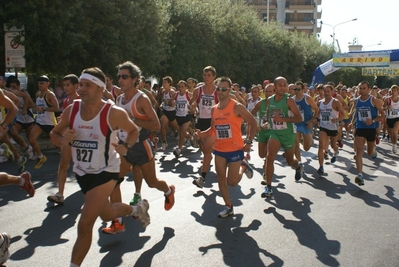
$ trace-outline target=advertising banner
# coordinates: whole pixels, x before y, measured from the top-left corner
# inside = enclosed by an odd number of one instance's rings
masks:
[[[389,67],[390,61],[390,53],[374,53],[364,52],[362,53],[349,53],[337,54],[333,54],[333,66],[336,67]]]

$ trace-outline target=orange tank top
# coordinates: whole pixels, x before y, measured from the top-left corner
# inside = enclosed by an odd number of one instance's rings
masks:
[[[235,115],[234,108],[237,103],[236,101],[231,99],[230,101],[224,109],[219,109],[220,103],[215,106],[212,116],[214,124],[214,128],[216,139],[214,147],[215,150],[221,152],[231,152],[243,149],[244,144],[241,131],[242,118]]]

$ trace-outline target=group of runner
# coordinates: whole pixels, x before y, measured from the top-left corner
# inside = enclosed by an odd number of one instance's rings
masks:
[[[222,218],[234,214],[228,186],[236,186],[244,174],[249,178],[253,177],[250,152],[255,137],[258,144],[258,156],[264,159],[264,170],[262,183],[265,187],[261,197],[271,198],[273,194],[272,185],[275,157],[282,147],[288,165],[294,168],[294,179],[299,181],[306,171],[301,160],[300,143],[306,152],[313,144],[314,136],[318,134],[318,148],[319,174],[324,175],[324,161],[329,159],[329,145],[334,150],[330,162],[336,162],[342,144],[343,127],[348,140],[353,134],[356,165],[358,172],[355,181],[359,186],[364,185],[362,165],[364,147],[367,143],[367,154],[373,158],[377,157],[375,145],[380,133],[380,127],[385,124],[392,143],[392,152],[396,153],[397,134],[399,129],[399,111],[398,86],[392,86],[384,97],[382,92],[375,95],[367,82],[360,82],[354,89],[331,83],[314,87],[301,82],[289,84],[284,77],[277,77],[272,84],[267,80],[261,85],[253,85],[248,94],[227,77],[217,77],[215,68],[209,65],[203,69],[203,82],[197,83],[195,79],[181,80],[173,88],[173,79],[167,76],[162,79],[162,86],[156,92],[142,74],[138,66],[128,61],[117,66],[118,87],[113,84],[111,76],[107,76],[98,68],[84,69],[80,77],[72,74],[63,77],[63,85],[65,96],[62,113],[57,119],[54,114],[58,109],[57,99],[49,87],[48,76],[39,76],[36,100],[36,124],[32,113],[33,103],[28,94],[18,89],[17,80],[12,80],[6,91],[0,93],[1,118],[0,137],[0,154],[13,161],[15,157],[18,161],[19,177],[0,172],[0,185],[13,184],[19,185],[33,197],[34,191],[29,172],[24,172],[24,162],[35,152],[37,156],[36,168],[40,168],[47,160],[40,150],[37,139],[42,132],[50,134],[51,140],[60,150],[61,155],[58,173],[58,193],[48,196],[49,201],[60,204],[64,203],[64,188],[70,161],[73,160],[73,169],[82,191],[86,195],[78,226],[78,236],[72,252],[71,266],[80,266],[90,247],[94,222],[99,217],[105,221],[111,221],[111,225],[101,230],[105,233],[112,234],[126,231],[121,217],[130,216],[140,220],[144,228],[150,223],[148,200],[140,198],[143,178],[149,187],[158,189],[165,195],[164,210],[170,210],[174,204],[175,186],[157,178],[154,155],[159,137],[162,151],[167,148],[166,135],[169,127],[179,143],[173,151],[176,158],[181,157],[184,145],[198,146],[203,153],[201,175],[192,181],[199,189],[204,187],[213,155],[219,189],[226,207],[217,215]],[[135,191],[129,205],[122,203],[120,186],[128,172],[134,173]],[[30,146],[13,134],[25,129]],[[8,134],[20,144],[24,151],[21,156],[10,141]],[[4,244],[8,235],[2,235]]]

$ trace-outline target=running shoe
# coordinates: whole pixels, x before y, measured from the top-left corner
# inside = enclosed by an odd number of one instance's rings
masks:
[[[31,146],[27,146],[29,147],[25,150],[24,155],[25,156],[30,160],[33,160],[34,158],[33,148]]]
[[[295,180],[298,181],[300,180],[303,175],[304,171],[303,165],[301,164],[299,164],[299,168],[297,170],[296,168],[295,176]]]
[[[38,158],[37,160],[37,164],[33,167],[36,169],[37,169],[41,168],[43,164],[47,161],[47,158],[44,154],[42,158]]]
[[[22,155],[18,161],[17,160],[18,166],[18,171],[19,173],[23,173],[23,172],[25,169],[25,163],[27,162],[27,158],[23,156]]]
[[[165,194],[165,201],[164,206],[165,210],[169,210],[174,206],[175,200],[174,196],[175,192],[175,187],[174,185],[170,185],[171,192],[167,197]]]
[[[23,178],[24,178],[25,182],[23,186],[20,186],[20,188],[24,190],[28,193],[30,197],[33,197],[35,194],[35,189],[32,183],[31,182],[31,175],[30,173],[26,171],[27,172],[22,173],[20,177]]]
[[[317,172],[319,175],[323,175],[324,173],[324,169],[325,168],[321,167],[317,170]]]
[[[192,183],[197,186],[197,187],[202,188],[204,187],[205,179],[201,176],[199,177],[195,179],[194,179]]]
[[[168,145],[166,141],[162,141],[162,150],[166,150],[166,149]]]
[[[343,144],[342,140],[338,140],[337,143],[337,144],[339,147],[340,148],[344,147],[343,146]]]
[[[270,188],[267,186],[266,186],[264,191],[261,195],[262,198],[268,198],[272,197],[273,193],[271,187]]]
[[[234,213],[233,206],[230,207],[226,206],[225,207],[218,215],[218,217],[223,218],[233,215],[234,215]]]
[[[2,233],[0,234],[2,237],[3,241],[0,245],[0,264],[2,267],[4,263],[6,263],[9,258],[10,254],[9,250],[8,249],[10,245],[11,241],[11,236],[7,233]]]
[[[142,225],[145,229],[150,223],[150,216],[148,212],[149,208],[149,205],[148,200],[144,199],[138,203],[137,206],[140,210],[139,216],[137,216],[138,218],[141,222]]]
[[[355,184],[356,182],[359,186],[363,186],[364,184],[364,180],[362,176],[363,175],[358,174],[355,179]]]
[[[244,172],[247,177],[247,178],[251,179],[253,176],[253,171],[252,169],[246,160],[242,160],[241,165],[245,166],[245,170]]]
[[[331,163],[335,163],[338,155],[339,155],[339,151],[338,151],[335,153],[334,154],[331,159],[331,161],[330,159]]]
[[[262,177],[263,180],[261,182],[262,185],[267,185],[266,181],[267,181],[266,173],[264,173]]]
[[[376,150],[375,150],[371,157],[372,159],[376,159],[378,154]]]
[[[181,149],[177,148],[173,150],[173,153],[176,158],[179,158],[180,157]]]
[[[47,200],[50,202],[55,203],[61,205],[65,204],[64,203],[64,196],[58,192],[54,195],[51,195],[47,197]]]
[[[10,149],[8,145],[5,143],[4,143],[0,145],[0,149],[1,148],[4,150],[3,155],[4,156],[9,160],[7,161],[14,161],[15,157],[13,153]]]
[[[132,205],[137,205],[142,199],[140,194],[138,193],[134,193],[133,197],[130,202],[129,204]]]
[[[125,227],[123,222],[121,223],[120,224],[118,219],[114,219],[109,227],[106,227],[102,229],[102,232],[105,234],[110,234],[114,235],[115,234],[125,232]]]

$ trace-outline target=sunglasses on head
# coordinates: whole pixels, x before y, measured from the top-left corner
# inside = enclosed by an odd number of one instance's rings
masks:
[[[123,80],[129,79],[128,78],[132,76],[125,74],[122,75],[117,75],[117,76],[118,81],[121,77]]]
[[[218,92],[223,91],[221,92],[225,92],[229,90],[229,88],[224,87],[222,88],[218,87],[216,88]]]

